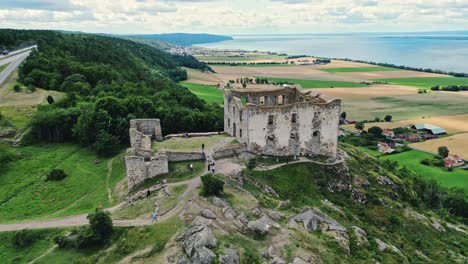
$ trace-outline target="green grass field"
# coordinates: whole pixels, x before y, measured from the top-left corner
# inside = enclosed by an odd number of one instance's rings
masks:
[[[412,86],[420,88],[430,88],[437,85],[441,86],[458,85],[468,85],[468,78],[448,77],[422,77],[418,78],[400,78],[380,79],[375,81],[386,82],[393,84]]]
[[[220,135],[208,136],[200,137],[180,138],[173,138],[165,140],[161,142],[157,142],[153,144],[153,149],[156,151],[164,150],[175,151],[202,151],[202,144],[204,144],[205,148],[209,148],[213,146],[218,143],[221,139],[229,137],[229,136],[225,134]]]
[[[6,120],[12,125],[17,128],[22,128],[26,126],[30,121],[33,114],[36,110],[36,106],[20,106],[16,107],[10,106],[0,106],[0,111]]]
[[[390,67],[377,66],[373,67],[354,67],[334,68],[322,68],[319,70],[331,73],[339,73],[358,72],[366,72],[385,71],[400,71],[403,69],[392,68]]]
[[[211,86],[199,84],[187,83],[179,83],[183,86],[187,88],[194,94],[201,99],[206,101],[208,103],[213,103],[222,105],[224,101],[224,91]]]
[[[73,144],[43,144],[14,149],[20,153],[21,157],[0,170],[0,201],[1,207],[0,222],[12,222],[20,220],[27,220],[41,218],[50,218],[89,212],[91,210],[101,204],[105,207],[109,207],[119,202],[112,196],[109,200],[107,187],[113,190],[116,184],[125,177],[125,167],[123,159],[119,157],[114,158],[112,162],[112,173],[108,175],[108,159],[103,159],[96,156],[92,151]],[[46,174],[53,169],[63,169],[68,176],[61,181],[46,181]],[[99,164],[95,164],[96,160],[100,160]]]
[[[468,190],[468,170],[455,169],[450,173],[446,168],[429,166],[424,165],[419,162],[424,159],[430,159],[434,157],[434,155],[420,151],[416,150],[412,150],[406,152],[385,156],[380,159],[386,159],[398,162],[401,166],[405,166],[414,171],[425,178],[430,179],[434,179],[438,182],[443,186],[448,187],[460,187]]]
[[[260,77],[258,78],[265,78],[273,82],[286,82],[294,84],[298,84],[302,86],[304,88],[323,88],[344,87],[348,88],[355,87],[363,87],[367,85],[359,83],[352,82],[332,81],[314,80],[296,79],[282,78]]]

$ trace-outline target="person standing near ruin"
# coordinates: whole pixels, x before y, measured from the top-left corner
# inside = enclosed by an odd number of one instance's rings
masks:
[[[152,223],[159,221],[157,219],[157,212],[155,212],[157,211],[153,212],[152,217]]]

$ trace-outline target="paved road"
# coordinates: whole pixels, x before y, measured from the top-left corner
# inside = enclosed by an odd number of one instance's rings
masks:
[[[0,60],[0,66],[3,65],[10,63],[9,64],[1,73],[0,71],[0,86],[1,86],[5,83],[12,72],[17,69],[22,62],[29,56],[30,52],[31,51],[27,51],[22,53]]]

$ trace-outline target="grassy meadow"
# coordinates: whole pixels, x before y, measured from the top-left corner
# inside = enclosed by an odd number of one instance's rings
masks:
[[[401,153],[385,156],[380,159],[386,159],[398,162],[401,166],[405,166],[412,170],[416,172],[423,177],[427,179],[434,179],[438,182],[445,187],[461,187],[468,191],[468,170],[455,169],[451,172],[446,169],[441,167],[427,166],[420,163],[421,160],[426,159],[432,159],[435,155],[416,150],[412,150]]]
[[[153,149],[156,151],[166,150],[175,151],[202,151],[202,144],[204,144],[205,148],[209,148],[217,144],[222,139],[229,137],[229,136],[225,134],[209,136],[200,137],[180,138],[173,138],[165,140],[161,142],[157,142],[153,144]]]
[[[282,78],[260,77],[258,78],[265,78],[271,81],[272,82],[286,82],[294,84],[298,84],[300,85],[304,88],[324,88],[345,87],[361,87],[365,86],[364,84],[352,82],[335,81],[313,80],[298,79]]]
[[[401,71],[401,69],[394,68],[381,66],[373,66],[369,67],[353,67],[333,68],[322,68],[319,70],[331,73],[339,73],[358,72],[366,72],[385,71]]]
[[[386,82],[391,84],[404,85],[430,89],[432,87],[437,85],[441,86],[458,85],[468,85],[468,78],[454,77],[418,77],[414,78],[398,78],[380,79],[375,81]]]
[[[213,103],[222,105],[224,101],[224,91],[211,86],[201,84],[187,83],[180,83],[180,84],[188,89],[194,94],[201,99],[206,101],[208,103]]]
[[[5,65],[0,65],[0,72],[1,72],[8,67],[9,64],[3,64]]]
[[[9,222],[41,218],[50,218],[89,212],[100,204],[105,207],[109,207],[119,202],[112,191],[118,182],[125,178],[125,163],[119,156],[112,159],[104,159],[96,156],[92,151],[73,144],[44,144],[42,145],[34,145],[15,149],[21,158],[9,164],[0,171],[0,202],[1,206],[0,222]],[[60,181],[46,181],[46,175],[53,169],[63,169],[68,176]],[[108,162],[112,169],[112,174],[108,169]],[[111,191],[110,196],[107,189]]]

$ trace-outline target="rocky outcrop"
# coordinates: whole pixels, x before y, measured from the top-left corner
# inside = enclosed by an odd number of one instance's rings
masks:
[[[378,184],[383,185],[387,185],[392,187],[396,186],[395,185],[392,180],[385,176],[378,176],[376,180]]]
[[[212,200],[213,205],[215,205],[215,206],[224,208],[224,207],[228,206],[227,202],[217,197],[213,197]]]
[[[208,219],[216,219],[216,215],[211,211],[207,209],[204,209],[201,213],[202,216]]]
[[[185,253],[192,258],[194,264],[211,264],[216,256],[211,249],[215,248],[217,244],[217,241],[212,232],[210,228],[206,225],[196,224],[188,228],[184,233],[177,237],[177,241],[181,242]]]
[[[240,263],[240,259],[238,251],[234,249],[225,249],[224,251],[224,255],[220,256],[219,261],[220,264],[238,264]]]
[[[367,244],[368,244],[367,234],[364,230],[359,227],[355,226],[353,226],[351,227],[353,231],[355,236],[357,237],[357,245],[360,246]]]
[[[303,222],[304,228],[310,232],[320,229],[326,232],[330,235],[334,237],[337,242],[349,253],[350,252],[349,245],[349,237],[346,228],[341,225],[336,221],[317,209],[307,209],[303,211],[303,212],[292,218],[292,220],[297,221]]]
[[[257,207],[253,209],[252,212],[253,215],[259,217],[263,214],[260,208]]]
[[[244,225],[244,226],[248,224],[249,220],[247,219],[243,213],[241,214],[238,216],[237,216],[236,220],[237,220]]]
[[[237,215],[235,211],[232,208],[228,206],[227,206],[223,208],[223,213],[226,219],[233,220],[234,220]]]
[[[268,263],[271,264],[286,264],[286,262],[282,259],[281,258],[276,256],[277,257],[275,257]]]
[[[368,200],[365,194],[360,191],[361,190],[356,189],[352,189],[352,196],[354,201],[361,204],[366,204]]]
[[[378,248],[381,252],[387,251],[396,253],[401,254],[401,251],[396,247],[390,244],[388,244],[379,239],[376,238],[375,240],[376,244],[377,242]]]
[[[307,264],[309,263],[304,260],[300,258],[296,257],[293,261],[292,264]]]
[[[247,228],[255,233],[263,235],[269,232],[269,231],[272,227],[279,228],[280,226],[274,221],[267,216],[264,216],[259,219],[254,221],[249,221],[247,225]]]
[[[268,215],[272,220],[279,221],[282,217],[283,219],[283,215],[280,212],[273,210],[269,212]]]

